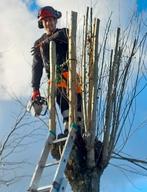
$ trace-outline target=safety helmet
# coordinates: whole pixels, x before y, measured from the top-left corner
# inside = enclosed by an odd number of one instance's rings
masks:
[[[47,17],[53,17],[57,19],[59,19],[62,15],[62,13],[61,12],[54,9],[54,8],[50,6],[46,6],[44,7],[43,7],[39,10],[38,15],[38,26],[39,28],[43,28],[42,19],[46,18]]]

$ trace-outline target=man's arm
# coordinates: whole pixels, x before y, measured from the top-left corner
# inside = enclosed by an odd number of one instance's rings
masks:
[[[63,28],[57,31],[57,32],[50,36],[52,37],[49,37],[49,40],[52,40],[56,42],[62,42],[68,44],[68,38],[69,32],[68,28]]]
[[[32,72],[32,82],[31,80],[33,90],[39,90],[40,86],[40,83],[43,71],[43,66],[42,59],[40,53],[39,47],[35,48],[35,45],[34,48],[33,53],[33,57]]]

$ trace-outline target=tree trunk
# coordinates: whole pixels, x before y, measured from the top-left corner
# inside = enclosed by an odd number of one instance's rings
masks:
[[[66,175],[71,186],[73,192],[100,192],[100,179],[102,174],[100,170],[99,172],[95,167],[95,170],[91,169],[92,170],[86,169],[85,172],[83,174],[78,172],[77,175],[75,173],[75,178],[73,175],[69,175],[71,174],[68,170]]]
[[[92,168],[88,166],[88,162],[87,155],[86,146],[84,140],[78,136],[73,149],[70,156],[70,161],[69,159],[65,173],[65,174],[71,186],[73,192],[99,192],[100,190],[100,179],[103,172],[103,166],[101,166],[101,156],[102,150],[101,152],[102,146],[102,145],[100,141],[95,142],[95,154],[96,166]]]

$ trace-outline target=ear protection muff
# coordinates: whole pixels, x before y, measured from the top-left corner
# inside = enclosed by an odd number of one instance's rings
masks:
[[[42,29],[43,28],[44,28],[41,20],[39,20],[38,23],[38,28]]]

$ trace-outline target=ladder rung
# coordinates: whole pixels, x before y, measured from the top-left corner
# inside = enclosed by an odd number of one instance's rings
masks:
[[[67,137],[65,137],[63,138],[54,140],[53,143],[54,144],[59,142],[66,141]]]
[[[56,161],[56,162],[46,164],[44,167],[48,167],[56,165],[58,165],[60,161]]]
[[[37,192],[49,192],[52,186],[50,184],[49,186],[39,187],[37,190]]]

